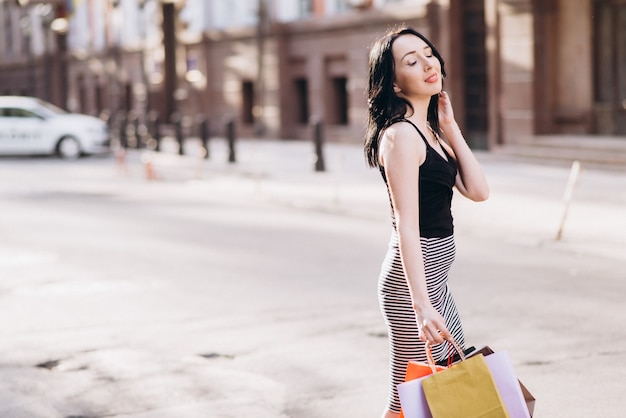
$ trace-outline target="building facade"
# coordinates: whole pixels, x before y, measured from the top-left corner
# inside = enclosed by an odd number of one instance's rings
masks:
[[[626,3],[622,0],[165,0],[74,0],[68,10],[66,1],[0,1],[0,20],[4,23],[0,40],[0,94],[36,95],[71,110],[106,116],[131,114],[143,121],[158,113],[160,121],[171,122],[183,117],[192,122],[200,114],[209,119],[212,133],[219,136],[226,121],[236,121],[239,136],[264,136],[294,139],[309,139],[313,120],[323,122],[328,140],[361,142],[367,109],[365,94],[369,44],[392,26],[410,25],[431,38],[445,57],[448,75],[445,88],[452,94],[457,120],[474,148],[492,148],[499,145],[531,143],[537,135],[588,135],[626,137]],[[67,32],[49,27],[57,18],[70,18]]]

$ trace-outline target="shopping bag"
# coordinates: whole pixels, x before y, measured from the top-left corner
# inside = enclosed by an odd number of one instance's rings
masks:
[[[510,418],[503,401],[498,391],[484,355],[476,355],[460,362],[447,369],[424,378],[421,382],[424,393],[433,418]]]
[[[532,394],[519,379],[517,381],[520,387],[530,418],[532,418],[534,413],[534,409],[536,400]],[[495,353],[489,346],[485,346],[479,350],[473,352],[467,355],[469,357],[479,354],[482,354],[488,358],[491,355]]]
[[[400,417],[409,418],[432,418],[432,416],[422,388],[422,380],[428,376],[424,376],[398,385],[398,393],[400,400],[402,409]]]
[[[530,418],[530,414],[525,402],[520,385],[515,373],[510,357],[506,351],[499,351],[484,357],[490,370],[499,393],[511,418]]]
[[[536,399],[524,385],[521,381],[518,380],[527,408],[529,412],[530,417],[532,418],[534,414],[534,410]]]
[[[399,418],[432,418],[424,397],[420,382],[416,382],[400,388],[403,384],[398,385],[398,390],[402,409]],[[405,377],[405,383],[412,382],[431,374],[435,371],[440,371],[445,369],[445,367],[417,361],[408,361]],[[430,350],[427,346],[427,354],[429,361],[431,361]],[[408,409],[404,408],[406,403]]]
[[[432,366],[427,363],[415,361],[409,361],[407,365],[406,373],[405,378],[405,382],[406,382],[426,376],[432,374],[433,372]],[[442,371],[447,367],[435,365],[435,371]]]

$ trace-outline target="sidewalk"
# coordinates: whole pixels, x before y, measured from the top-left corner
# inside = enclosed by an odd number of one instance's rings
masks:
[[[626,202],[626,172],[582,166],[569,206],[564,203],[564,195],[571,172],[571,163],[532,160],[478,150],[476,154],[483,166],[491,186],[490,200],[477,204],[459,196],[454,199],[454,211],[464,215],[455,217],[456,231],[472,234],[496,234],[499,239],[535,246],[548,246],[574,252],[626,260],[626,218],[622,215]],[[244,199],[254,198],[296,207],[336,212],[389,222],[389,203],[385,188],[376,169],[367,168],[360,143],[327,143],[324,147],[325,171],[316,173],[314,147],[311,142],[268,139],[239,139],[236,144],[236,162],[229,164],[227,144],[223,138],[211,140],[209,159],[200,158],[200,141],[190,139],[187,143],[184,156],[177,155],[177,143],[165,141],[160,153],[130,149],[127,161],[137,164],[149,154],[157,176],[163,181],[194,183],[223,194]],[[562,239],[556,240],[557,232],[563,221]],[[239,187],[231,187],[235,181]]]

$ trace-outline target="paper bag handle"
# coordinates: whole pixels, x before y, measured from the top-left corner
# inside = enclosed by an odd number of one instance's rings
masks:
[[[432,355],[432,348],[431,344],[427,341],[425,345],[427,360],[429,366],[432,370],[433,374],[437,372],[435,363],[434,359]],[[446,339],[452,346],[459,355],[462,361],[466,359],[465,353],[456,340],[452,337],[448,338],[450,339]]]

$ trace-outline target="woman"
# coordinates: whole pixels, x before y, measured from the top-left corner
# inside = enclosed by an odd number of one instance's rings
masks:
[[[388,252],[382,266],[379,282],[379,297],[381,309],[388,327],[390,346],[390,383],[389,400],[383,418],[398,418],[400,410],[397,387],[404,379],[407,362],[411,360],[426,361],[425,344],[432,346],[435,360],[445,359],[449,351],[447,340],[454,339],[463,347],[464,338],[460,319],[452,296],[447,287],[447,276],[455,254],[451,202],[454,186],[463,195],[474,201],[487,200],[489,189],[483,171],[467,144],[455,120],[449,96],[442,88],[445,75],[443,59],[429,40],[409,27],[388,33],[375,43],[370,52],[368,90],[369,109],[365,148],[368,165],[379,168],[387,187],[391,203],[393,229]]]

